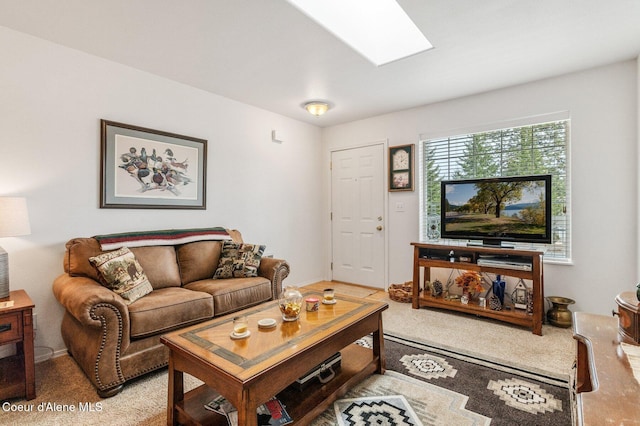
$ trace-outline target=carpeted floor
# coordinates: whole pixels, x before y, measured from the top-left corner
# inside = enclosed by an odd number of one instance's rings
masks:
[[[570,425],[569,392],[566,387],[551,385],[462,359],[454,354],[435,353],[419,343],[388,337],[385,341],[388,374],[372,376],[350,391],[343,399],[378,396],[403,395],[422,423],[426,425],[519,425]],[[16,400],[0,408],[2,424],[21,425],[161,425],[166,423],[167,373],[163,370],[150,374],[127,385],[121,393],[112,398],[100,399],[91,385],[70,356],[62,356],[37,365],[37,398],[32,401]],[[335,411],[332,407],[314,422],[314,426],[333,426],[337,424]],[[185,374],[187,391],[199,385],[200,381]],[[370,346],[370,339],[362,339],[357,343]]]
[[[494,365],[501,365],[518,369],[522,372],[529,372],[565,381],[569,380],[576,352],[576,344],[570,328],[559,328],[543,324],[542,336],[534,335],[530,329],[472,315],[427,308],[412,309],[410,304],[396,302],[387,298],[383,299],[389,304],[389,308],[383,312],[383,323],[385,333],[427,344],[433,347],[440,348],[490,362]]]
[[[386,299],[390,305],[383,318],[385,333],[412,341],[417,348],[401,348],[400,352],[415,355],[414,351],[431,352],[442,355],[450,352],[456,356],[448,363],[456,365],[455,357],[466,357],[475,364],[485,364],[489,371],[484,376],[502,377],[498,366],[514,367],[513,373],[533,377],[546,376],[548,382],[567,382],[575,354],[575,346],[569,330],[544,326],[543,336],[536,336],[526,329],[471,317],[424,309],[412,310],[411,306]],[[14,400],[0,406],[0,423],[14,425],[157,425],[166,424],[167,377],[166,369],[153,373],[126,385],[121,393],[112,398],[100,399],[90,383],[73,360],[66,355],[36,364],[36,384],[37,398],[31,401]],[[455,367],[457,379],[440,378],[427,381],[415,374],[402,370],[398,360],[391,360],[396,342],[387,344],[389,370],[396,370],[385,376],[374,376],[356,388],[375,393],[375,388],[397,389],[407,387],[407,401],[419,394],[416,389],[428,390],[433,389],[435,393],[420,398],[439,402],[429,411],[439,413],[432,419],[422,420],[426,424],[485,424],[485,416],[493,419],[491,424],[553,424],[564,425],[565,418],[557,417],[554,423],[509,423],[509,417],[495,412],[496,407],[504,407],[499,397],[479,394],[475,396],[468,391],[486,386],[462,384],[457,387],[448,387],[447,382],[465,383],[460,377],[481,376],[475,373],[468,374],[461,364]],[[501,387],[509,392],[524,393],[523,389],[516,386],[493,384],[493,388]],[[186,376],[185,390],[188,390],[200,384],[199,380]],[[459,416],[460,420],[442,420],[445,413]],[[424,407],[434,406],[419,402],[416,414],[424,413]],[[561,398],[565,415],[569,403]],[[503,417],[506,423],[499,423]],[[546,414],[535,418],[545,418]]]

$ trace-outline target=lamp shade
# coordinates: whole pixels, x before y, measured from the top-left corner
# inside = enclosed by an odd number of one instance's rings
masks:
[[[12,237],[32,234],[31,233],[26,200],[27,199],[19,197],[0,197],[0,237]]]

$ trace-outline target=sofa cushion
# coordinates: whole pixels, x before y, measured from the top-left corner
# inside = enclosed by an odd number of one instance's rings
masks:
[[[130,249],[146,273],[150,283],[154,289],[158,289],[168,287],[177,287],[181,286],[180,275],[176,257],[175,246],[144,246]]]
[[[100,281],[103,285],[118,294],[124,299],[126,304],[130,304],[138,299],[151,292],[153,289],[143,269],[132,252],[127,247],[121,249],[105,253],[89,258],[90,262],[95,265],[99,275]]]
[[[70,240],[66,244],[66,251],[63,263],[64,269],[70,276],[83,276],[91,278],[98,281],[99,277],[96,269],[89,261],[90,257],[98,256],[103,253],[98,242],[93,238],[75,238]]]
[[[185,285],[195,281],[211,278],[215,272],[221,252],[222,243],[218,241],[203,241],[201,242],[194,242],[177,247],[176,249],[180,275],[182,284]]]
[[[203,292],[193,291],[178,287],[169,287],[154,291],[129,306],[130,324],[130,334],[133,339],[161,333],[205,320],[213,317],[214,311],[212,296]]]
[[[189,284],[183,288],[195,291],[208,293],[213,296],[214,310],[216,316],[222,315],[271,300],[272,296],[271,282],[267,279],[262,277],[253,277],[249,278],[215,279],[200,280]]]
[[[222,244],[222,249],[217,268],[213,276],[214,279],[253,277],[257,277],[261,259],[265,249],[264,245],[247,244],[224,241]]]

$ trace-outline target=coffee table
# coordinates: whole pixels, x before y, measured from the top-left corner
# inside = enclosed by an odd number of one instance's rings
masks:
[[[160,341],[170,349],[167,424],[213,424],[226,425],[226,418],[203,408],[218,392],[237,408],[239,425],[253,426],[257,424],[256,408],[277,394],[296,424],[308,424],[352,387],[373,373],[383,374],[385,370],[382,321],[382,312],[388,307],[387,303],[341,295],[337,295],[337,303],[333,305],[321,304],[318,312],[302,312],[298,321],[283,322],[277,300],[164,335]],[[326,384],[315,383],[300,391],[288,385],[339,351],[342,355],[342,365],[334,378]],[[251,335],[244,339],[232,339],[233,317],[240,314],[247,316]],[[185,372],[203,381],[203,385],[185,394],[183,378]],[[353,344],[354,341],[373,332],[373,350]],[[266,318],[276,319],[276,326],[268,329],[258,328],[258,321]],[[305,291],[303,297],[315,296],[321,299],[323,294],[312,291]]]

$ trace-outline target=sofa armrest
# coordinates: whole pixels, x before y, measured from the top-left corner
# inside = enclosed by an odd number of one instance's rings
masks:
[[[129,312],[123,298],[112,291],[104,287],[91,278],[83,277],[73,277],[64,273],[55,279],[53,285],[53,291],[54,295],[61,305],[81,324],[88,327],[101,328],[106,326],[105,322],[112,319],[117,323],[107,327],[109,329],[116,327],[118,335],[122,336],[122,340],[128,344],[129,340]],[[112,314],[106,314],[103,312],[112,312]]]
[[[258,272],[258,276],[264,277],[270,280],[272,284],[272,300],[277,300],[282,290],[282,282],[290,274],[290,269],[289,265],[285,260],[263,257],[261,260]]]

